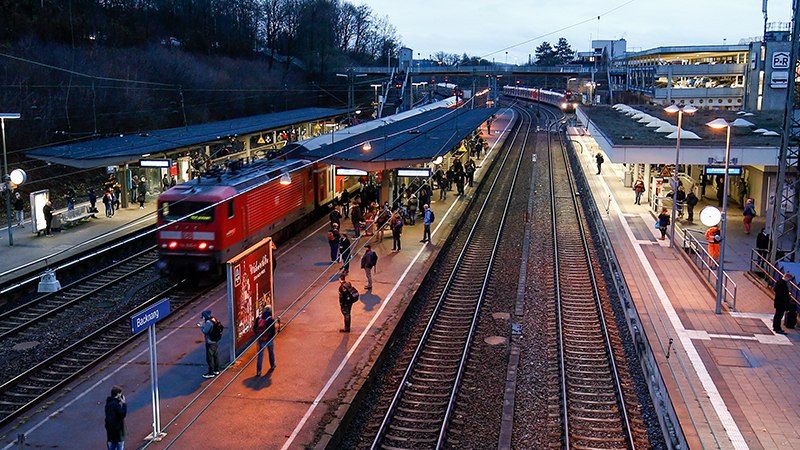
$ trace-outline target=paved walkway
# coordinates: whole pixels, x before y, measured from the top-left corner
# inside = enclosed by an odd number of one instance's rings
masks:
[[[382,242],[371,241],[380,258],[372,292],[363,293],[353,308],[351,334],[338,333],[343,324],[338,302],[338,265],[330,266],[325,220],[285,244],[276,252],[275,309],[284,325],[275,342],[277,370],[256,378],[253,347],[212,380],[202,379],[206,364],[201,334],[196,327],[201,311],[211,309],[217,317],[228,317],[226,287],[222,286],[191,306],[158,324],[159,381],[162,428],[167,434],[162,442],[149,444],[149,448],[241,448],[256,449],[303,448],[311,442],[320,424],[331,423],[321,441],[326,442],[385,343],[467,202],[452,191],[443,202],[435,191],[432,206],[436,214],[431,244],[421,244],[423,224],[403,227],[402,251],[392,254],[390,232]],[[51,403],[0,431],[0,442],[8,449],[19,433],[24,433],[29,446],[48,448],[100,448],[105,440],[103,425],[103,405],[112,385],[122,385],[128,402],[128,449],[141,447],[152,430],[152,420],[146,338],[140,337],[136,343],[61,392]],[[512,115],[498,113],[489,142],[494,146],[488,158],[496,156],[496,146],[505,139]],[[351,265],[350,278],[356,288],[364,287],[365,275],[359,268],[360,252]],[[229,343],[224,337],[219,350],[223,357],[230,352]],[[480,179],[486,173],[481,162],[475,178]],[[367,243],[361,238],[357,246]]]
[[[726,268],[738,285],[737,313],[723,306],[723,314],[714,314],[715,302],[714,287],[709,285],[681,250],[668,248],[668,241],[659,241],[660,234],[653,226],[654,217],[646,205],[634,205],[634,191],[623,186],[621,165],[603,164],[603,174],[598,177],[591,151],[580,155],[595,199],[602,210],[608,209],[604,222],[634,301],[643,329],[669,390],[669,397],[678,413],[681,426],[691,448],[749,449],[777,449],[800,448],[800,438],[794,426],[800,416],[800,392],[795,386],[800,367],[800,334],[792,329],[784,337],[771,332],[772,302],[771,292],[744,275],[756,234],[763,226],[763,218],[756,218],[752,235],[744,235],[740,209],[733,207],[729,210]],[[588,141],[584,148],[593,148]]]

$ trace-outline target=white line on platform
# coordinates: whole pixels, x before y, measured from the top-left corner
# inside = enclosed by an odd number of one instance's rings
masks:
[[[600,177],[600,184],[609,198],[616,214],[621,218],[620,222],[627,235],[642,266],[651,282],[656,294],[660,301],[667,317],[675,330],[698,377],[734,448],[744,450],[749,448],[742,434],[731,415],[713,380],[686,330],[680,320],[665,290],[640,246],[636,244],[637,240],[629,225],[622,215],[622,211],[603,177]]]

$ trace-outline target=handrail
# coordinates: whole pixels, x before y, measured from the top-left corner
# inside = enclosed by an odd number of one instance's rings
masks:
[[[692,260],[701,271],[708,282],[716,286],[718,263],[707,251],[706,242],[701,242],[693,234],[700,234],[704,236],[706,231],[689,228],[683,228],[683,248]],[[736,311],[737,286],[730,276],[723,269],[723,281],[722,285],[724,292],[722,299],[733,311]],[[732,286],[732,290],[729,286]]]
[[[750,271],[757,275],[762,274],[768,286],[773,287],[778,279],[782,278],[784,274],[780,269],[768,261],[765,256],[767,250],[755,249],[751,249],[750,267]],[[792,300],[796,305],[800,306],[800,289],[794,280],[787,282],[789,286],[789,294]]]

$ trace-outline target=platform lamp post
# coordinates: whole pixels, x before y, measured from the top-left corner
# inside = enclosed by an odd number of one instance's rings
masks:
[[[670,239],[669,246],[670,248],[674,247],[674,237],[676,217],[677,207],[677,195],[679,182],[678,171],[680,155],[681,130],[682,126],[682,119],[684,114],[693,115],[698,109],[690,105],[680,107],[674,104],[673,104],[663,110],[670,114],[678,113],[678,118],[676,146],[675,167],[673,181],[673,201],[670,228]]]
[[[5,132],[5,120],[19,119],[22,116],[18,113],[0,113],[0,127],[2,130],[3,158],[4,167],[3,176],[3,181],[5,185],[6,207],[8,226],[8,230],[9,246],[13,246],[13,236],[11,210],[10,176],[7,155]]]
[[[730,157],[730,147],[731,123],[722,118],[718,118],[705,124],[711,128],[718,129],[726,128],[725,167],[723,187],[723,203],[721,217],[720,251],[717,271],[716,296],[715,314],[720,314],[723,297],[724,293],[723,288],[724,262],[726,243],[726,226],[728,203],[729,171]]]

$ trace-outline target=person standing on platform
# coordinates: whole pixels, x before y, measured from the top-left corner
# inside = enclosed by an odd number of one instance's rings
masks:
[[[270,371],[274,370],[276,367],[274,352],[274,339],[276,335],[276,323],[272,316],[272,312],[270,307],[266,307],[258,319],[254,328],[254,332],[258,337],[258,343],[259,349],[257,357],[257,372],[256,376],[261,376],[262,370],[264,347],[267,347],[269,355]]]
[[[682,185],[678,187],[676,194],[677,205],[676,203],[677,216],[680,218],[683,218],[683,207],[686,199],[686,195],[684,187]]]
[[[794,310],[795,306],[789,292],[789,282],[793,280],[793,275],[787,272],[783,274],[782,278],[776,281],[774,288],[775,297],[774,298],[774,303],[775,313],[773,317],[773,331],[778,334],[786,334],[781,327],[781,321],[784,315],[787,311]]]
[[[352,206],[350,212],[350,216],[354,230],[354,237],[359,239],[361,223],[364,219],[361,207],[358,201],[355,201]],[[355,199],[358,200],[358,197]]]
[[[76,200],[76,194],[73,188],[69,188],[65,196],[66,198],[67,206],[67,210],[73,210],[75,206]]]
[[[473,160],[470,158],[465,165],[465,173],[468,187],[473,187],[474,175],[476,170],[476,166]]]
[[[331,262],[336,262],[339,255],[338,255],[340,236],[339,228],[336,223],[332,223],[327,233],[327,237],[330,249],[330,254]]]
[[[102,199],[102,203],[104,204],[106,217],[109,218],[113,215],[113,196],[111,192],[110,187],[109,190],[105,192]]]
[[[716,225],[709,227],[705,234],[705,237],[708,243],[708,250],[709,254],[714,261],[718,261],[720,252],[720,248],[721,236],[720,228]]]
[[[434,218],[433,212],[431,210],[429,205],[425,204],[423,207],[423,223],[424,227],[423,238],[419,242],[430,242],[431,236],[431,232],[430,227],[433,222]]]
[[[164,174],[163,178],[162,179],[162,193],[170,188],[170,180],[167,174]]]
[[[686,197],[687,213],[687,221],[691,223],[693,222],[694,208],[698,203],[699,199],[691,189]]]
[[[203,322],[197,324],[200,328],[205,337],[206,360],[208,368],[208,372],[202,376],[205,378],[212,378],[219,374],[220,367],[218,351],[218,344],[222,337],[222,324],[212,314],[210,310],[202,311],[201,317],[203,318]]]
[[[339,243],[339,252],[342,263],[343,264],[341,269],[343,275],[349,275],[349,268],[351,256],[351,243],[346,233],[342,232]]]
[[[137,197],[138,177],[135,175],[133,175],[131,181],[129,189],[130,189],[131,201],[131,203],[136,203],[137,199]]]
[[[123,450],[127,433],[125,424],[125,420],[127,413],[127,406],[124,395],[120,386],[112,386],[110,397],[107,397],[105,407],[105,427],[107,435],[107,446],[108,450]]]
[[[140,209],[144,209],[144,206],[146,199],[147,190],[146,179],[142,176],[137,187],[138,195],[138,201],[140,205]]]
[[[53,209],[52,204],[49,199],[43,207],[43,213],[45,220],[45,236],[52,236],[51,230],[53,217]]]
[[[374,220],[376,231],[375,233],[379,243],[383,241],[386,227],[386,224],[392,216],[388,202],[385,202],[384,206],[378,209],[377,213],[375,215],[375,222]]]
[[[361,259],[361,267],[364,271],[366,276],[366,281],[367,283],[364,289],[368,290],[372,290],[373,276],[373,270],[377,263],[378,258],[376,253],[372,249],[370,244],[366,244],[365,247],[366,250]]]
[[[340,285],[338,289],[340,308],[344,321],[344,327],[338,331],[345,333],[350,333],[351,317],[351,310],[352,306],[358,299],[358,291],[352,287],[352,284],[346,280],[346,275],[343,274],[339,276],[340,281]]]
[[[756,216],[756,212],[754,204],[754,199],[751,198],[747,200],[744,210],[743,215],[743,221],[746,234],[750,234],[752,222],[754,217]]]
[[[119,183],[115,183],[113,186],[111,193],[112,193],[112,207],[111,214],[113,217],[115,210],[119,210],[121,202],[121,195],[122,197],[121,187]]]
[[[447,191],[448,189],[446,176],[444,172],[440,170],[438,173],[437,184],[440,192],[439,196],[439,200],[447,199]]]
[[[170,183],[169,187],[174,187],[177,183],[177,179],[175,175],[172,175],[170,178]]]
[[[658,221],[659,229],[661,233],[661,236],[659,240],[665,240],[666,233],[671,221],[670,214],[667,209],[667,208],[663,207],[658,217]]]
[[[342,206],[342,211],[344,218],[349,218],[350,202],[350,194],[348,190],[344,189],[340,196],[340,202]]]
[[[407,205],[409,217],[409,223],[413,226],[416,222],[416,218],[419,202],[415,194],[412,193],[408,201],[408,205]]]
[[[402,212],[398,209],[391,218],[390,222],[391,230],[392,230],[393,246],[392,251],[397,251],[398,253],[401,249],[401,237],[403,229],[404,223]]]
[[[769,247],[770,235],[766,231],[763,227],[756,237],[756,247],[757,251],[762,257],[766,258]]]
[[[332,224],[336,224],[338,228],[342,227],[340,222],[342,217],[342,215],[339,210],[339,206],[335,206],[329,214],[329,219],[331,223]]]
[[[98,212],[96,208],[97,195],[96,194],[94,190],[94,188],[89,188],[88,193],[87,193],[90,204],[90,213],[94,213]]]
[[[598,152],[595,157],[596,158],[597,172],[598,175],[601,174],[601,167],[604,162],[604,158],[600,152]]]
[[[446,181],[447,191],[451,191],[453,185],[455,181],[455,172],[453,167],[452,166],[446,171],[445,175]]]
[[[17,222],[19,227],[23,227],[24,215],[24,200],[19,192],[15,192],[12,200],[12,204],[14,209]]]
[[[644,193],[645,189],[645,185],[641,177],[640,176],[634,184],[633,189],[635,192],[635,203],[636,205],[640,205],[642,194]]]

